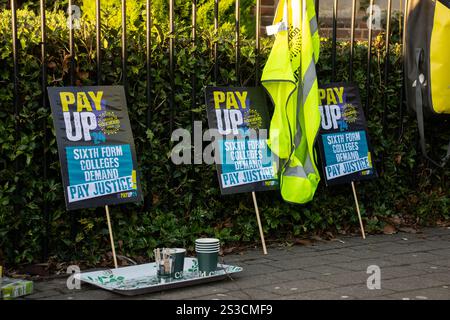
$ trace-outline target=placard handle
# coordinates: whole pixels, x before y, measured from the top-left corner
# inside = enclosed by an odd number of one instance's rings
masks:
[[[351,183],[353,191],[354,198],[356,206],[358,216],[360,225],[360,227],[363,239],[365,239],[365,232],[361,216],[360,211],[358,200],[356,192],[356,190],[355,185],[353,180]]]
[[[253,201],[254,203],[257,220],[259,230],[262,244],[263,250],[264,255],[267,255],[267,251],[264,236],[262,226],[259,213],[259,210],[256,197],[256,194],[253,190],[252,195]]]
[[[106,213],[108,227],[110,238],[111,245],[113,257],[114,263],[116,269],[118,268],[117,259],[115,249],[114,241],[113,236],[111,223],[110,218],[109,209],[108,205],[105,205],[105,209]]]

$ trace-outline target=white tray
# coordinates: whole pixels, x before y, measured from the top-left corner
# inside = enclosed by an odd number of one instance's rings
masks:
[[[214,275],[206,276],[200,276],[198,270],[198,263],[196,258],[185,258],[183,277],[180,279],[158,279],[157,273],[156,263],[151,263],[132,266],[115,269],[110,269],[76,274],[75,278],[103,289],[126,295],[136,295],[160,291],[203,283],[221,280],[230,277],[231,274],[241,272],[243,268],[236,266],[218,264],[218,269]]]

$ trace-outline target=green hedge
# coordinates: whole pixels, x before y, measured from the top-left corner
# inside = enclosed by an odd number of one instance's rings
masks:
[[[184,246],[192,249],[193,239],[202,235],[219,237],[227,244],[258,241],[258,233],[252,200],[248,193],[221,197],[214,165],[172,166],[169,157],[171,148],[169,126],[168,36],[165,25],[156,24],[152,31],[152,105],[146,104],[145,43],[145,16],[140,15],[142,7],[137,6],[129,11],[128,48],[129,110],[146,200],[145,205],[131,204],[111,207],[113,225],[119,253],[133,257],[148,257],[155,246]],[[56,143],[49,110],[41,104],[40,22],[38,14],[25,10],[17,11],[19,27],[19,47],[20,117],[14,119],[10,10],[1,10],[0,18],[0,260],[12,264],[27,263],[40,260],[46,228],[43,207],[47,200],[50,216],[50,257],[60,260],[84,260],[92,264],[97,263],[101,255],[109,250],[106,224],[103,210],[65,211]],[[391,45],[389,85],[383,85],[384,37],[378,37],[374,42],[371,81],[371,93],[367,116],[379,179],[357,185],[363,218],[369,232],[376,232],[391,217],[419,224],[426,224],[449,218],[448,169],[432,171],[426,167],[417,151],[417,132],[414,119],[406,114],[403,121],[403,136],[398,138],[400,121],[398,108],[402,83],[400,45]],[[350,185],[327,189],[322,183],[313,202],[302,206],[284,203],[277,192],[257,193],[266,238],[289,242],[309,234],[325,235],[354,232],[358,227]],[[191,49],[189,21],[177,21],[175,97],[176,107],[174,127],[190,128],[192,118],[201,120],[206,129],[206,112],[203,103],[203,86],[210,84],[213,65],[212,50],[215,39],[210,27],[200,27],[197,48]],[[47,59],[49,86],[69,85],[68,73],[66,16],[62,8],[47,11],[48,30]],[[104,11],[102,66],[103,84],[121,84],[121,71],[120,17],[116,10]],[[95,31],[90,11],[85,11],[81,29],[75,32],[75,42],[78,84],[95,85]],[[220,84],[236,84],[234,69],[234,34],[227,29],[220,32]],[[254,40],[242,38],[242,85],[252,85],[254,81]],[[355,48],[355,81],[359,84],[364,102],[365,96],[367,43],[361,42]],[[331,42],[324,38],[318,71],[321,82],[330,81]],[[339,80],[348,80],[349,43],[341,42],[337,50],[337,76]],[[197,108],[191,109],[191,75],[194,71],[197,76]],[[43,179],[44,125],[47,129],[49,140],[45,151],[48,159],[48,179]],[[387,94],[387,131],[382,129],[383,98]],[[262,63],[266,60],[272,39],[263,39],[262,44]],[[20,121],[19,139],[15,139],[15,120]],[[444,144],[445,136],[432,142],[436,145]],[[152,116],[150,127],[146,124],[149,110]]]

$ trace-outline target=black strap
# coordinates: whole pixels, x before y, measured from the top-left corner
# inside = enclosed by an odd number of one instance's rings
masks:
[[[415,52],[416,54],[416,69],[417,73],[416,78],[416,88],[415,92],[416,100],[416,113],[417,119],[420,138],[420,143],[422,152],[425,158],[431,162],[432,164],[441,168],[444,167],[450,158],[450,141],[448,147],[446,156],[442,159],[440,164],[434,160],[429,157],[426,148],[426,144],[424,126],[423,100],[422,92],[423,84],[420,80],[420,60],[424,51],[420,48],[416,48]]]

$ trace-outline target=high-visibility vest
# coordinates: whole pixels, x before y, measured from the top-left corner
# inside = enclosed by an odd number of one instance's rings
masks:
[[[314,148],[314,143],[319,130],[320,120],[318,87],[315,64],[318,60],[320,42],[314,4],[314,0],[280,0],[277,9],[272,28],[277,27],[274,44],[262,74],[261,82],[268,92],[272,99],[275,107],[269,130],[269,145],[272,151],[279,159],[280,184],[281,194],[284,200],[295,203],[304,203],[312,200],[320,179],[319,171],[316,166],[316,152]]]

